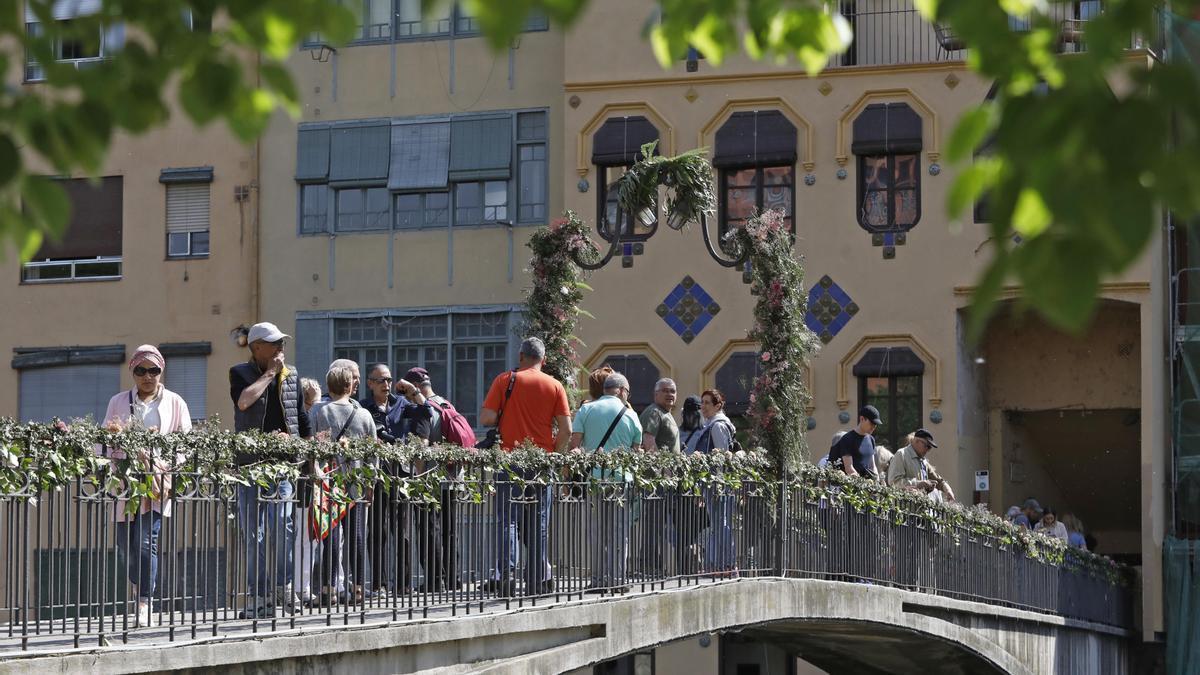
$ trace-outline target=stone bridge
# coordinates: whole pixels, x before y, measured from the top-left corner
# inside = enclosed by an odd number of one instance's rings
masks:
[[[832,673],[1130,673],[1131,632],[1125,630],[1041,613],[870,584],[795,578],[762,577],[688,584],[620,596],[537,602],[529,607],[497,602],[479,606],[480,612],[455,616],[430,614],[429,618],[393,621],[391,615],[374,619],[367,615],[346,626],[308,625],[294,630],[259,633],[231,631],[220,637],[167,643],[151,634],[121,646],[10,654],[0,664],[0,673],[56,672],[121,673],[175,671],[229,675],[256,673],[553,673],[588,672],[594,664],[694,636],[735,633],[782,649]]]

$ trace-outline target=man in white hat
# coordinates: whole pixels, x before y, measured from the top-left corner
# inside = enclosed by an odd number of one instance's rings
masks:
[[[239,526],[246,546],[248,599],[241,614],[242,618],[266,618],[275,604],[293,613],[299,601],[292,589],[293,564],[292,555],[295,532],[293,521],[295,487],[289,480],[282,480],[263,493],[270,500],[261,500],[258,486],[240,486],[237,501]],[[286,335],[272,323],[262,322],[250,327],[247,338],[251,359],[230,368],[229,375],[232,399],[235,405],[234,421],[236,432],[259,431],[307,438],[311,435],[296,368],[286,364],[284,351]],[[234,458],[238,466],[257,461],[254,455],[240,454]]]

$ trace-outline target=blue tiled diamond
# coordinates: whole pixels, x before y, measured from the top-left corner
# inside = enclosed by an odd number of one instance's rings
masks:
[[[685,343],[689,343],[706,328],[721,308],[711,295],[697,282],[687,275],[666,297],[656,309],[657,313]]]
[[[858,306],[844,290],[826,274],[809,292],[805,320],[805,325],[816,334],[825,343],[830,342],[858,312]]]

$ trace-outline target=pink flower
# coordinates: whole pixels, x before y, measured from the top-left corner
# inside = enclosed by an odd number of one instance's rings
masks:
[[[767,351],[766,351],[761,354],[761,361],[766,362],[770,361],[771,357],[771,352]]]

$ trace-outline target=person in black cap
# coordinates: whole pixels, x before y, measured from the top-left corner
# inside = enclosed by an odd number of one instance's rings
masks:
[[[846,432],[830,452],[829,464],[841,468],[846,474],[872,480],[876,479],[874,455],[875,451],[875,441],[872,434],[882,422],[878,411],[874,406],[866,405],[859,410],[857,427]]]

